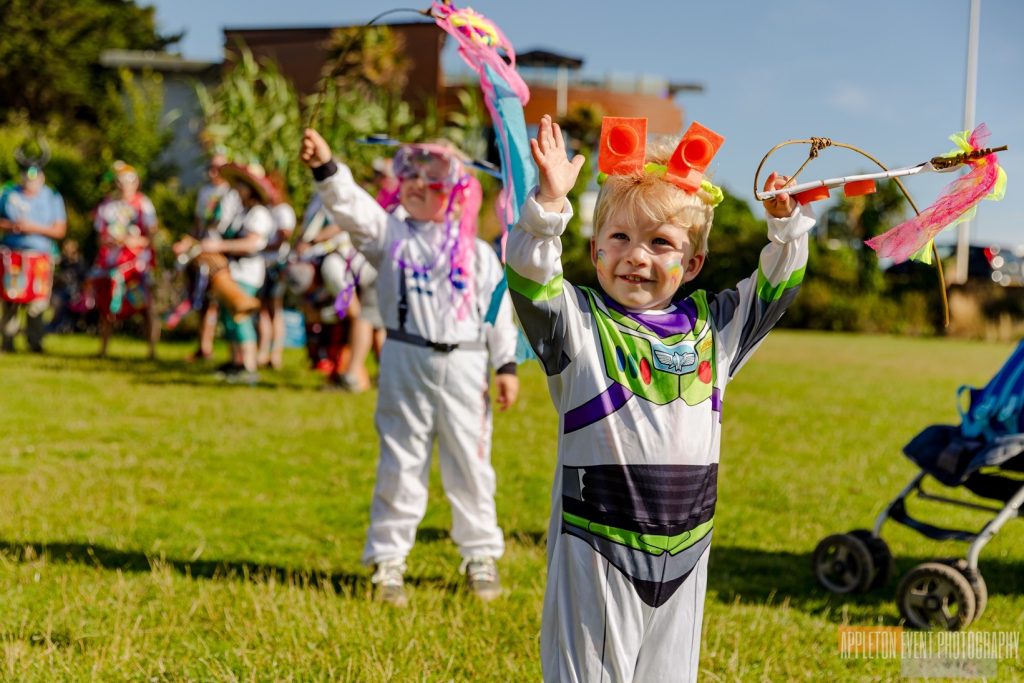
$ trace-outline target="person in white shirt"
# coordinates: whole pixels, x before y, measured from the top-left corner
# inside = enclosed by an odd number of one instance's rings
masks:
[[[241,209],[240,199],[227,180],[220,175],[220,169],[228,162],[225,155],[217,153],[211,157],[207,171],[209,182],[201,187],[198,193],[195,211],[195,220],[192,233],[193,238],[202,239],[211,232],[220,233]],[[189,357],[190,361],[203,360],[211,358],[218,314],[218,302],[207,293],[203,298],[202,305],[199,311],[198,347]]]
[[[274,229],[274,220],[268,205],[273,203],[275,191],[262,169],[255,165],[225,164],[220,170],[221,175],[229,181],[240,200],[241,210],[225,225],[221,225],[200,241],[202,253],[219,253],[227,256],[231,277],[245,294],[255,296],[264,282],[266,267],[260,252],[264,249]],[[224,373],[229,381],[250,384],[258,382],[257,365],[257,336],[253,316],[237,318],[223,311],[222,318],[226,339],[232,344],[232,366]]]

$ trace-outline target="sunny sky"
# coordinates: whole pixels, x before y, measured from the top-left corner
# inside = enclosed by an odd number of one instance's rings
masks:
[[[773,145],[790,138],[827,137],[863,148],[890,166],[913,165],[952,148],[947,136],[963,128],[969,0],[861,0],[857,3],[790,0],[768,2],[655,0],[619,4],[582,0],[475,0],[469,5],[498,24],[520,52],[540,47],[584,58],[584,74],[646,74],[705,85],[704,93],[683,93],[678,98],[688,121],[697,120],[727,137],[713,167],[716,181],[728,190],[751,198],[753,174],[761,158]],[[975,123],[988,123],[992,144],[1011,146],[1000,158],[1010,178],[1005,200],[983,203],[972,226],[972,243],[1024,246],[1024,114],[1024,3],[1020,0],[981,0],[980,45]],[[287,3],[276,0],[158,0],[155,4],[161,32],[187,31],[178,49],[189,59],[221,59],[224,28],[345,25],[363,23],[383,10],[419,4],[381,0],[343,1],[303,0]],[[859,156],[843,150],[827,150],[801,176],[802,181],[872,170]],[[934,200],[950,177],[933,175],[909,179],[908,188],[921,208]],[[773,168],[790,174],[806,157],[806,146],[773,156]],[[394,21],[409,21],[410,15],[396,15]],[[950,231],[939,242],[955,240]]]

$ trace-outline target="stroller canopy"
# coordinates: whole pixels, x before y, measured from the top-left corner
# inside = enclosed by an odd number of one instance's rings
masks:
[[[904,453],[926,472],[948,486],[967,484],[968,488],[985,497],[1004,499],[1020,487],[1020,482],[978,472],[983,468],[997,468],[1013,472],[1024,472],[1024,341],[1022,341],[999,371],[985,387],[980,389],[962,385],[958,391],[958,407],[961,417],[961,426],[934,425],[925,429],[903,448]],[[969,395],[968,406],[964,408],[964,394]]]

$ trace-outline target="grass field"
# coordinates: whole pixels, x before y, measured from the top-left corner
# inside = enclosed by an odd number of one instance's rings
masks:
[[[434,466],[430,506],[410,562],[410,608],[399,612],[371,601],[368,574],[359,564],[375,469],[376,441],[371,419],[375,395],[323,393],[295,351],[288,368],[256,388],[224,387],[203,370],[182,364],[186,346],[163,345],[160,362],[145,362],[142,344],[115,339],[112,360],[94,360],[95,339],[50,337],[47,356],[0,355],[0,680],[203,681],[538,681],[539,633],[544,581],[544,541],[556,444],[556,420],[538,368],[524,366],[521,402],[508,414],[497,415],[493,458],[499,477],[499,515],[509,546],[500,564],[507,595],[483,606],[463,591],[456,550],[446,536],[450,517]],[[730,387],[724,405],[724,442],[701,663],[704,681],[898,680],[898,660],[842,660],[837,654],[838,625],[899,625],[894,583],[864,596],[842,599],[818,588],[810,573],[810,554],[822,536],[869,524],[916,470],[899,451],[926,424],[955,421],[954,392],[960,383],[983,384],[1009,354],[1010,346],[967,342],[779,332],[773,335]],[[991,598],[977,630],[1024,631],[1024,523],[1011,521],[980,557]],[[885,528],[901,574],[920,561],[963,553],[963,546],[931,543],[904,528]],[[979,527],[986,516],[940,509],[938,519]],[[1024,679],[1024,660],[1000,662],[1000,679]]]

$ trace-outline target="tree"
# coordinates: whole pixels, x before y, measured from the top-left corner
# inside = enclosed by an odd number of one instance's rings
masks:
[[[271,59],[256,60],[250,51],[242,46],[237,63],[215,89],[197,86],[197,95],[205,118],[205,128],[201,137],[208,148],[221,150],[234,162],[259,164],[282,175],[293,203],[300,207],[309,196],[311,188],[310,175],[298,160],[298,146],[310,112],[317,108],[321,96],[318,92],[301,102],[293,87]],[[330,144],[335,153],[349,165],[358,181],[371,177],[371,162],[375,157],[390,156],[393,150],[359,143],[362,138],[382,132],[404,142],[448,136],[462,148],[471,153],[483,147],[484,110],[478,99],[467,92],[459,97],[462,108],[450,113],[448,123],[434,109],[416,121],[408,104],[377,90],[364,92],[357,88],[344,88],[333,79],[327,79],[315,126]]]
[[[110,83],[117,84],[117,73],[99,66],[100,53],[107,49],[160,50],[179,41],[183,34],[165,36],[158,34],[155,25],[155,8],[139,8],[133,0],[3,0],[2,11],[4,28],[0,41],[0,118],[7,118],[11,112],[25,112],[33,122],[49,121],[52,117],[95,123],[110,113],[110,103],[104,96]]]
[[[399,114],[401,95],[407,82],[410,62],[404,50],[404,42],[401,36],[393,32],[386,26],[368,27],[347,27],[335,29],[330,36],[328,44],[328,56],[322,76],[332,79],[342,91],[356,90],[366,97],[372,97],[383,106],[389,129]]]
[[[406,85],[410,63],[404,51],[404,43],[401,37],[384,26],[371,27],[347,27],[335,29],[328,40],[328,56],[324,76],[332,78],[344,89],[355,87],[360,89],[366,94],[383,90],[392,95],[398,95]]]
[[[881,292],[884,288],[884,282],[875,252],[867,247],[864,242],[898,224],[905,217],[907,204],[906,198],[895,182],[882,182],[875,193],[853,197],[844,197],[824,213],[822,224],[827,226],[829,237],[847,242],[856,253],[857,265],[857,286],[860,292],[867,294]]]
[[[723,201],[715,209],[713,223],[708,240],[708,251],[705,265],[697,278],[686,286],[688,291],[699,289],[718,291],[734,287],[743,279],[750,276],[757,267],[760,252],[765,243],[766,226],[765,221],[754,214],[748,202],[725,190]]]

